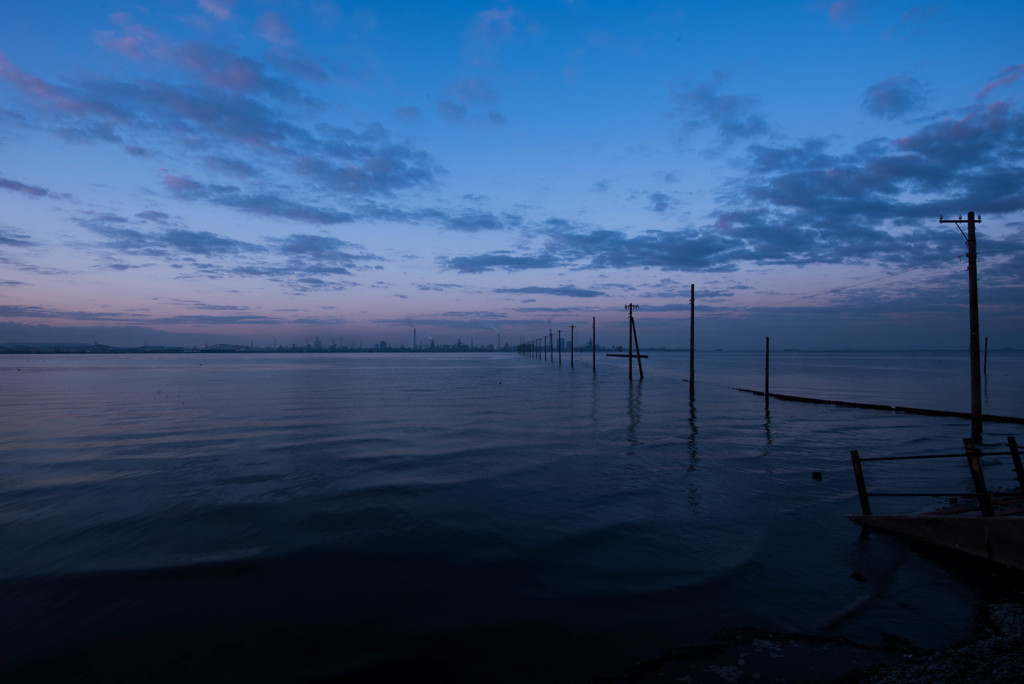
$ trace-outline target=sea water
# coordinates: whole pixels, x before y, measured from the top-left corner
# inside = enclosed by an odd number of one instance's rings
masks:
[[[949,645],[969,633],[983,579],[898,538],[862,535],[844,516],[860,511],[848,453],[857,448],[863,457],[958,452],[971,427],[962,419],[784,402],[735,390],[764,388],[764,353],[698,352],[691,397],[686,353],[652,352],[630,382],[625,359],[600,356],[564,352],[560,361],[503,353],[71,355],[0,356],[0,672],[6,680],[74,679],[279,681],[353,676],[368,681],[402,675],[446,681],[556,681],[613,672],[671,646],[698,643],[725,627],[745,626],[838,635],[876,644],[888,633],[928,646]],[[821,398],[969,412],[969,361],[965,352],[791,352],[771,356],[770,391]],[[893,491],[970,491],[971,479],[962,461],[866,464],[869,487]],[[983,387],[986,414],[1024,416],[1024,353],[991,353]],[[934,503],[928,499],[878,501],[875,512],[909,512]],[[985,425],[985,449],[994,450],[1021,426]],[[1010,486],[1009,459],[986,467],[990,487]]]

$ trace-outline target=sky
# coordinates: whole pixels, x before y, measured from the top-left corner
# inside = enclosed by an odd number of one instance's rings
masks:
[[[348,346],[421,342],[514,345],[575,324],[578,342],[587,340],[595,318],[599,344],[626,344],[628,304],[633,303],[641,346],[687,348],[690,334],[690,287],[695,287],[696,348],[759,349],[769,335],[775,348],[968,348],[967,246],[957,225],[938,221],[977,211],[981,332],[995,348],[1024,346],[1024,8],[1019,0],[924,3],[862,0],[779,2],[604,2],[573,0],[510,3],[344,2],[340,0],[168,0],[156,2],[15,0],[3,4],[0,40],[0,342],[98,342],[108,344],[303,344],[315,338]]]

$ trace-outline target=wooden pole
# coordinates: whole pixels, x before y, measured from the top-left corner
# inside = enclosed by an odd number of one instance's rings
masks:
[[[764,396],[767,404],[769,400],[769,358],[770,354],[769,347],[769,337],[766,335],[765,344],[765,381]]]
[[[851,450],[851,457],[861,506],[863,515],[872,515],[862,469],[858,450]]]
[[[981,222],[980,216],[976,218],[974,211],[969,211],[967,217],[968,230],[965,236],[968,252],[970,339],[971,397],[971,424],[972,440],[976,443],[981,441],[982,427],[980,343],[977,278],[976,224]],[[945,220],[940,215],[940,223],[956,223],[958,228],[962,218]]]
[[[592,372],[596,374],[596,317],[592,317]]]
[[[983,375],[987,376],[987,365],[988,343],[988,336],[985,337],[984,348],[983,371]]]
[[[640,376],[640,380],[642,381],[644,377],[639,345],[636,332],[635,322],[631,315],[630,320],[630,324],[637,355],[637,360]]]
[[[631,304],[626,307],[629,311],[629,329],[627,334],[628,338],[629,354],[628,360],[629,362],[629,379],[632,380],[633,375],[632,371],[633,367],[633,350],[632,352],[633,345],[632,328],[633,324],[632,311],[632,306]]]
[[[694,284],[691,284],[690,311],[691,315],[690,326],[690,340],[689,344],[690,348],[689,359],[689,392],[692,399],[694,395],[694,314],[695,304],[695,293]]]
[[[570,364],[571,368],[574,368],[574,331],[575,325],[570,325],[571,336],[570,349]]]
[[[549,340],[551,352],[551,363],[554,363],[554,338],[552,330],[553,329],[549,329]]]
[[[562,340],[561,336],[562,330],[558,330],[558,362],[560,366],[562,362]]]
[[[979,342],[980,338],[977,283],[977,257],[975,225],[976,221],[974,212],[968,212],[968,238],[970,317],[971,365],[972,438],[978,443],[981,439],[982,427],[981,388],[979,349]]]

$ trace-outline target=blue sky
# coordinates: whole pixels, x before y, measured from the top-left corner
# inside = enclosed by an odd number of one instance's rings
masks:
[[[556,1],[512,4],[237,0],[83,3],[43,1],[5,4],[0,46],[0,341],[304,343],[308,337],[411,345],[414,325],[421,340],[513,343],[598,318],[599,342],[625,344],[625,303],[634,302],[643,345],[685,347],[689,340],[689,284],[697,290],[698,347],[758,348],[768,334],[779,347],[967,347],[967,282],[962,235],[937,219],[978,211],[982,332],[996,347],[1024,345],[1024,53],[1019,36],[1024,16],[1021,2],[753,2],[609,3]]]

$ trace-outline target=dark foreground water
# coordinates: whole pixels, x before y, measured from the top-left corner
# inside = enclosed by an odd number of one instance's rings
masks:
[[[875,644],[888,632],[934,648],[966,637],[985,578],[894,538],[864,537],[844,516],[859,510],[848,450],[867,456],[956,452],[970,428],[964,420],[771,401],[729,387],[764,388],[763,356],[724,352],[699,354],[694,399],[689,398],[686,354],[651,354],[643,382],[626,380],[625,359],[599,358],[596,376],[585,354],[575,368],[509,354],[0,356],[0,680],[107,679],[121,681],[300,681],[336,677],[373,681],[405,674],[413,681],[553,681],[611,673],[671,646],[703,641],[720,628],[742,625],[845,636]],[[967,353],[791,353],[773,355],[772,391],[839,399],[968,411]],[[925,491],[971,490],[965,464],[947,460],[868,470],[869,481]],[[985,389],[986,413],[1024,416],[1024,353],[990,353]],[[1021,426],[987,424],[985,442],[995,447]],[[879,502],[875,512],[916,510],[931,501]],[[1009,484],[1009,462],[987,469],[989,485]]]

